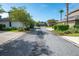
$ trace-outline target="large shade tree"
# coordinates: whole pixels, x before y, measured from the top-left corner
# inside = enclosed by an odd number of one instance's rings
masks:
[[[21,21],[19,22],[23,23],[24,27],[28,28],[29,26],[30,28],[31,24],[35,24],[34,23],[32,18],[25,8],[20,8],[22,7],[16,8],[17,7],[12,7],[12,8],[9,13],[10,17],[11,20],[14,21]]]

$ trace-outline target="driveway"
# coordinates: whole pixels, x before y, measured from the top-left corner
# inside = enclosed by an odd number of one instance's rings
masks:
[[[15,40],[16,39],[24,34],[24,32],[12,32],[0,31],[0,44],[6,43],[7,42],[11,40]]]
[[[45,55],[54,56],[79,56],[79,48],[74,45],[71,43],[58,36],[55,35],[46,29],[47,28],[41,27],[43,28],[33,29],[29,32],[28,32],[22,36],[18,38],[15,40],[11,40],[10,42],[0,45],[0,55],[16,56],[19,56],[17,55],[22,56],[47,56]]]

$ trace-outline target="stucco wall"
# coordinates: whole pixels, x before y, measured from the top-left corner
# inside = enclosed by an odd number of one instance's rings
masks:
[[[71,23],[70,21],[69,26],[72,27],[76,24],[75,23]]]
[[[23,24],[20,22],[11,22],[11,27],[17,27],[15,28],[23,27]],[[5,22],[0,22],[0,24],[5,24],[7,26],[5,27],[10,27],[9,24],[9,22],[7,21]]]
[[[20,22],[11,22],[13,28],[14,27],[19,28],[19,27],[23,27],[23,24]]]
[[[9,22],[5,21],[7,22],[0,22],[0,24],[5,24],[7,28],[8,26],[9,28]]]
[[[71,27],[73,27],[75,25],[75,21],[68,21],[68,25]],[[64,22],[62,23],[67,24],[67,21],[64,21],[66,22]]]

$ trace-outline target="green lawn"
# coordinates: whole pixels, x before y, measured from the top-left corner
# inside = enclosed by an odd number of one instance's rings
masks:
[[[79,36],[79,33],[73,33],[71,34],[64,34],[67,36]]]
[[[11,30],[8,32],[20,32],[17,30]]]
[[[57,35],[64,35],[64,33],[60,31],[57,31],[53,30],[52,32]]]
[[[51,31],[57,35],[64,36],[79,36],[79,33],[77,33],[65,34],[64,32],[52,30],[54,31]]]

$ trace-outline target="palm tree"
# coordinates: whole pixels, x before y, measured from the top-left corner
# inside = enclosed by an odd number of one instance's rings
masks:
[[[66,3],[66,10],[67,22],[67,26],[68,24],[68,19],[69,7],[69,3]]]
[[[65,11],[63,10],[58,11],[60,12],[60,19],[62,22],[62,13]]]

